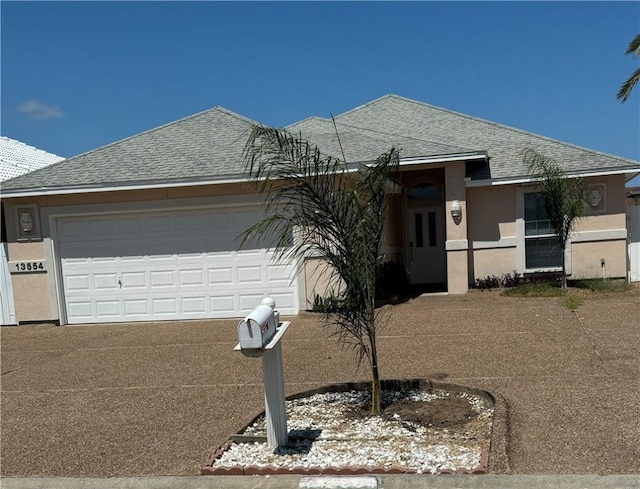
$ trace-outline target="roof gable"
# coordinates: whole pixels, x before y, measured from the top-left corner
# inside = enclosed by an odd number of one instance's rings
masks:
[[[522,160],[521,152],[526,148],[532,148],[558,161],[567,173],[582,173],[591,171],[614,170],[639,168],[639,163],[629,159],[614,156],[584,148],[518,129],[452,111],[395,95],[387,95],[337,116],[335,121],[342,125],[386,133],[398,134],[414,138],[424,138],[443,143],[488,152],[490,160],[490,178],[495,180],[516,178],[529,176],[528,169]]]
[[[61,188],[78,187],[91,188],[142,185],[158,182],[172,182],[208,180],[241,173],[237,163],[242,161],[242,152],[251,127],[252,121],[225,109],[218,107],[211,109],[63,161],[57,164],[6,182],[2,190],[47,187]]]

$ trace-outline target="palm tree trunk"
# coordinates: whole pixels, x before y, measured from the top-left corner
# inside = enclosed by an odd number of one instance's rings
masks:
[[[371,414],[379,414],[382,412],[381,397],[381,383],[378,369],[377,354],[377,349],[375,335],[370,335],[371,357],[371,377],[372,381],[371,396]]]
[[[568,287],[567,283],[566,266],[565,247],[563,247],[562,254],[562,269],[561,286],[562,291],[566,291]]]

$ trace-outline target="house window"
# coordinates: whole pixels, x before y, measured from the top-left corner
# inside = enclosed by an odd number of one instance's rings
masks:
[[[441,199],[441,194],[440,190],[436,185],[429,183],[420,183],[412,188],[408,196],[409,200],[437,200]]]
[[[536,192],[524,193],[525,257],[525,265],[527,270],[539,269],[560,268],[562,265],[562,257],[563,251],[557,238],[544,207],[544,198],[542,193]]]

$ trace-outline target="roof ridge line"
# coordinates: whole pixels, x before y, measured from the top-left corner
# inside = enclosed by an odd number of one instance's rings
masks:
[[[184,117],[143,131],[98,147],[73,156],[66,160],[70,160],[78,158],[110,147],[130,140],[137,137],[155,132],[156,131],[193,119],[209,112],[218,111],[237,119],[255,123],[255,122],[243,116],[223,107],[219,105]]]
[[[430,104],[420,101],[392,94],[390,94],[373,101],[372,102],[386,98],[396,98],[414,104],[428,107],[439,111],[457,115],[468,119],[484,123],[493,126],[513,131],[549,141],[578,149],[599,155],[621,159],[631,162],[638,163],[638,161],[624,157],[589,148],[547,136],[497,122],[448,109]]]
[[[444,146],[454,147],[458,147],[457,145],[453,145],[447,142],[443,142],[430,139],[425,139],[420,137],[416,137],[408,135],[404,135],[399,133],[382,131],[374,129],[366,128],[352,124],[348,124],[337,122],[337,124],[347,127],[370,132],[376,134],[380,134],[392,136],[397,136],[406,139],[430,143],[438,144]],[[476,149],[466,148],[460,147],[460,149],[465,149],[469,151],[480,151]]]

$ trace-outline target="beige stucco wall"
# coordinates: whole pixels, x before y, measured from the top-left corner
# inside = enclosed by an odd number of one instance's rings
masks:
[[[626,252],[627,244],[625,240],[618,240],[616,241],[606,241],[579,243],[574,243],[571,248],[571,271],[572,269],[571,279],[577,279],[626,277],[627,273],[627,261]],[[605,258],[605,267],[601,267],[601,259]]]
[[[471,243],[496,242],[502,239],[516,236],[516,194],[514,185],[502,185],[504,186],[480,187],[472,187],[467,189],[467,197],[468,227],[469,239]]]
[[[467,292],[469,287],[468,228],[468,215],[465,176],[466,166],[465,162],[448,163],[445,169],[445,197],[446,201],[445,210],[446,241],[445,245],[447,269],[447,291],[451,294],[462,294]],[[451,214],[451,205],[454,200],[460,201],[461,215],[460,219],[454,219]]]
[[[316,294],[323,298],[333,294],[338,295],[340,289],[339,284],[330,282],[331,276],[329,265],[322,257],[310,257],[305,260],[304,270],[306,291],[306,308],[311,310]]]
[[[19,323],[41,321],[51,321],[57,319],[57,314],[52,306],[50,298],[49,278],[47,273],[23,273],[21,274],[11,274],[16,320]]]
[[[473,274],[473,279],[484,278],[493,275],[499,276],[511,273],[515,270],[516,258],[516,247],[498,248],[478,249],[473,251],[473,261],[474,265]]]
[[[54,303],[52,303],[49,276],[51,265],[47,260],[47,255],[44,241],[36,241],[32,242],[16,242],[8,243],[8,253],[13,291],[16,322],[45,321],[57,319],[57,311]],[[13,262],[30,262],[32,261],[43,261],[48,271],[42,272],[11,273]]]

